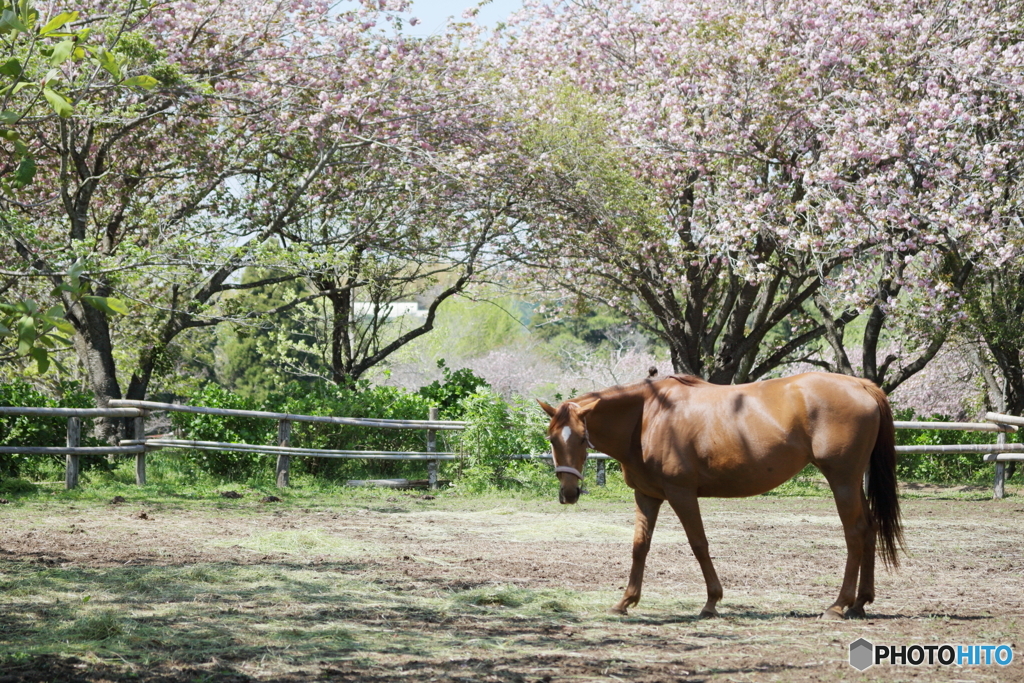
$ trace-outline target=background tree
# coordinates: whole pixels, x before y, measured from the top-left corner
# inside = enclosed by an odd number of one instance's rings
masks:
[[[526,115],[519,129],[544,191],[530,220],[535,229],[522,244],[521,260],[545,272],[561,289],[614,306],[665,341],[676,370],[701,375],[715,382],[745,381],[764,376],[786,362],[810,359],[844,372],[861,372],[891,388],[919,369],[942,344],[945,323],[901,327],[918,316],[896,314],[927,301],[934,316],[955,307],[955,289],[971,271],[944,258],[951,246],[997,239],[1005,225],[978,218],[1001,201],[973,180],[984,178],[992,141],[973,136],[970,120],[992,114],[982,92],[992,79],[1019,82],[1019,15],[1013,3],[923,5],[908,1],[870,10],[837,2],[714,3],[669,0],[628,5],[609,3],[531,3],[495,44],[501,61],[509,66],[505,96]],[[861,370],[839,352],[835,361],[808,344],[824,337],[841,348],[845,323],[867,311]],[[878,358],[887,326],[891,337],[918,335],[920,353],[899,360]]]
[[[83,7],[82,18],[108,39],[107,60],[90,68],[61,65],[71,103],[93,96],[89,106],[56,121],[36,120],[24,136],[38,163],[36,193],[14,207],[25,219],[5,232],[10,258],[24,268],[55,273],[68,257],[87,259],[84,280],[98,297],[120,291],[130,302],[132,314],[113,327],[106,311],[69,306],[75,350],[99,405],[117,397],[143,398],[176,337],[184,331],[213,325],[233,314],[248,318],[260,314],[218,309],[224,294],[303,276],[288,252],[291,231],[307,217],[306,204],[325,206],[332,197],[312,194],[346,177],[352,157],[365,148],[415,149],[421,123],[435,111],[430,93],[419,86],[431,66],[445,64],[444,52],[373,26],[397,20],[385,3],[370,2],[340,8],[299,2],[243,5],[212,0],[184,5],[90,5]],[[117,78],[144,71],[153,77],[131,92],[97,89],[91,77],[101,69]],[[234,280],[235,273],[249,266],[283,269],[285,274],[247,283]],[[126,383],[118,374],[119,364],[131,373]]]
[[[61,75],[57,68],[66,63],[80,63],[87,59],[101,65],[110,58],[106,49],[89,41],[89,32],[76,23],[78,11],[56,12],[44,17],[34,4],[26,1],[0,3],[0,147],[7,154],[0,166],[0,229],[12,234],[20,218],[11,211],[11,205],[18,205],[20,192],[35,180],[36,160],[22,134],[29,122],[70,116],[75,110],[63,91]],[[55,348],[68,342],[65,336],[74,331],[65,319],[66,312],[63,306],[42,306],[30,296],[36,292],[30,287],[20,293],[21,299],[0,302],[0,361],[9,361],[21,357],[32,357],[40,374],[48,370]],[[75,262],[66,273],[43,273],[36,290],[46,289],[47,281],[56,286],[53,295],[63,294],[64,304],[113,312],[123,308],[119,301],[105,297],[91,296],[81,282],[82,264]],[[110,78],[116,74],[99,72],[94,75],[95,84],[112,89],[148,85],[152,79],[144,74],[129,78]],[[26,274],[20,271],[4,271],[0,294],[5,296]]]

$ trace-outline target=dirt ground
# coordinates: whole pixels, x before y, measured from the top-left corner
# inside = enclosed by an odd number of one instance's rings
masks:
[[[879,571],[876,601],[866,620],[822,621],[817,616],[837,595],[845,552],[838,518],[829,498],[783,497],[701,501],[706,528],[725,593],[718,619],[697,620],[705,588],[678,521],[666,508],[655,532],[642,601],[625,618],[606,613],[622,592],[629,566],[633,515],[631,503],[585,496],[575,508],[537,500],[453,498],[394,492],[300,507],[291,501],[262,503],[252,494],[236,500],[88,502],[52,500],[0,505],[0,683],[59,681],[117,682],[384,681],[819,681],[862,680],[1024,681],[1024,496],[999,501],[971,500],[933,489],[902,500],[908,553],[899,572]],[[848,665],[848,646],[859,637],[883,644],[1010,644],[1015,656],[1011,666],[875,666],[862,673]]]

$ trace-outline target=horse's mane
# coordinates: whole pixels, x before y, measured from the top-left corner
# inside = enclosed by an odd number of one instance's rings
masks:
[[[686,386],[697,386],[710,384],[708,382],[696,376],[684,374],[675,374],[670,376],[670,378],[675,380]]]

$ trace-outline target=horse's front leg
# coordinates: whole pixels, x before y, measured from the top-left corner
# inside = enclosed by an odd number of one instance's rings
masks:
[[[627,587],[624,596],[612,609],[612,613],[627,614],[627,608],[639,603],[646,559],[649,551],[652,536],[662,501],[635,490],[636,514],[632,554],[632,563]]]
[[[692,551],[700,566],[706,583],[708,599],[700,614],[701,619],[718,616],[716,606],[723,596],[723,590],[710,557],[709,548],[702,521],[696,492],[688,490],[675,490],[667,493],[667,498],[683,525]]]

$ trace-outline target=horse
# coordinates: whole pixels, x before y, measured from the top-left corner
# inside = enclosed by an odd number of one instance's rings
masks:
[[[890,404],[881,389],[867,380],[822,371],[738,385],[715,385],[690,375],[673,375],[582,394],[555,407],[538,401],[551,419],[547,431],[559,484],[559,502],[572,505],[578,501],[588,447],[602,452],[620,462],[625,481],[634,492],[636,511],[631,567],[624,595],[611,611],[622,615],[639,603],[646,559],[661,505],[667,500],[683,525],[690,546],[703,573],[708,597],[699,617],[715,617],[723,591],[710,556],[698,502],[700,497],[742,497],[762,494],[782,484],[811,463],[821,471],[831,488],[844,531],[847,555],[842,585],[836,601],[822,613],[823,618],[865,617],[864,605],[873,602],[876,539],[885,565],[898,569],[898,551],[904,544],[896,482],[895,432]]]

